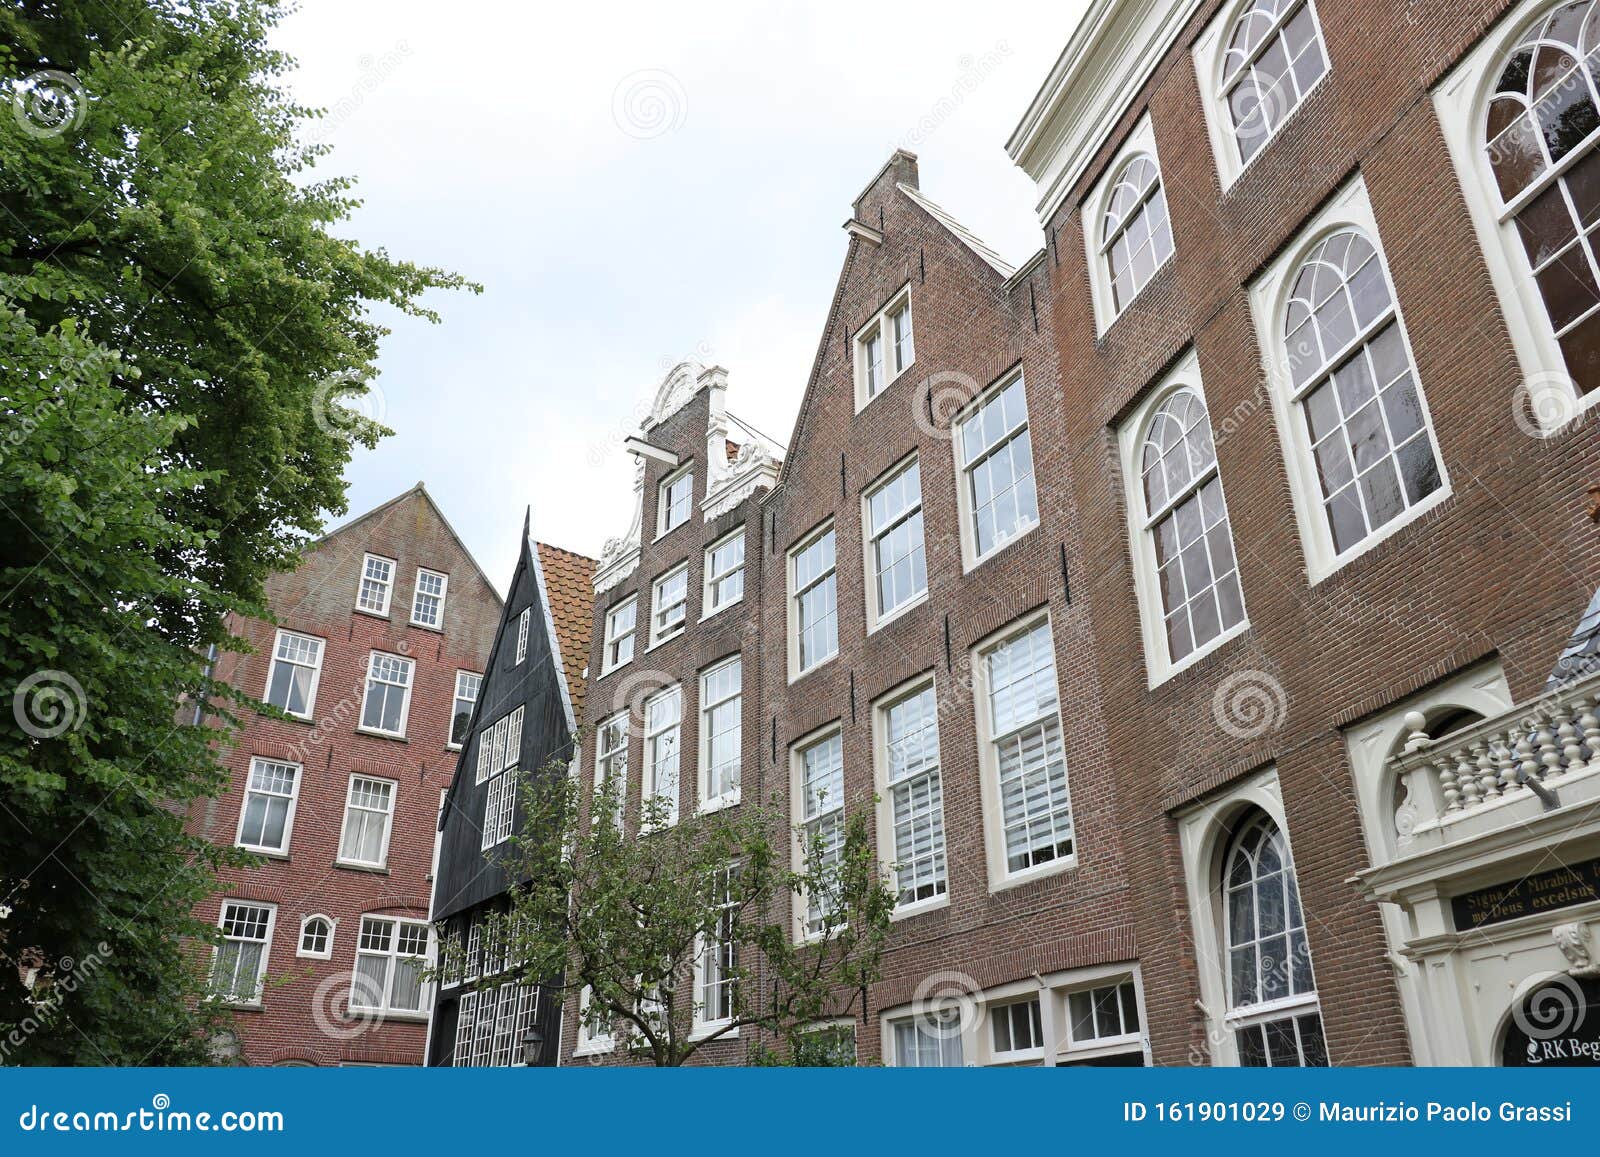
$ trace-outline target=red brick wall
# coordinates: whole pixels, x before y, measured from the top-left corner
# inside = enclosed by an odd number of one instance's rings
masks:
[[[245,1062],[257,1065],[299,1060],[328,1065],[348,1061],[421,1064],[427,1019],[349,1020],[345,1015],[361,917],[364,912],[427,919],[438,799],[453,774],[457,754],[446,749],[457,669],[483,672],[500,612],[500,600],[426,496],[416,490],[335,533],[310,550],[298,570],[269,580],[269,603],[280,627],[324,638],[323,666],[315,704],[316,724],[248,717],[223,757],[234,778],[226,794],[196,807],[193,828],[221,845],[234,843],[252,755],[286,759],[303,764],[288,858],[226,873],[223,892],[198,909],[199,917],[215,923],[223,898],[266,900],[278,906],[261,1011],[241,1010],[235,1016]],[[386,870],[370,871],[335,864],[350,774],[363,772],[398,782]],[[357,733],[367,658],[373,648],[416,660],[405,740]],[[243,619],[233,629],[252,644],[253,654],[223,657],[219,673],[250,696],[264,695],[276,630],[272,623]],[[353,610],[365,551],[397,560],[389,617],[379,618]],[[416,571],[419,565],[450,575],[442,631],[408,625]],[[318,912],[337,921],[330,961],[296,956],[301,918]]]

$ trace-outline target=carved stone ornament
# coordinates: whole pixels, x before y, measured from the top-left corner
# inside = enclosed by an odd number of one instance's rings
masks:
[[[1583,922],[1573,922],[1556,926],[1552,931],[1552,935],[1567,961],[1569,973],[1575,977],[1600,977],[1600,965],[1594,960],[1589,937],[1589,926]]]

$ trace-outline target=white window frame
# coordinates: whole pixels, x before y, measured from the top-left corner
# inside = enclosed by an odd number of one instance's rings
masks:
[[[868,634],[888,624],[927,601],[930,583],[928,574],[926,545],[926,520],[924,516],[920,547],[924,558],[924,575],[922,588],[888,610],[881,607],[877,551],[878,541],[924,511],[919,454],[913,452],[885,471],[861,496],[861,511],[864,587]],[[872,518],[872,498],[897,481],[914,467],[918,469],[917,498],[882,529],[875,528]]]
[[[729,991],[729,1007],[727,1015],[719,1017],[706,1017],[706,1005],[702,998],[708,979],[708,967],[712,959],[707,952],[714,948],[704,934],[697,935],[693,969],[691,1040],[704,1039],[727,1028],[734,1020],[733,1009],[738,982],[738,977],[719,977],[718,983],[726,986]],[[723,899],[715,905],[720,911],[737,911],[737,900],[731,895],[740,870],[740,864],[736,861],[723,866],[716,874],[718,881],[725,881]],[[739,1036],[739,1030],[735,1028],[722,1031],[719,1039],[731,1039]],[[733,942],[736,969],[738,941]]]
[[[852,339],[856,408],[858,413],[872,401],[881,396],[907,371],[915,365],[915,322],[911,301],[911,283],[907,282],[897,289],[871,319],[858,329]],[[908,338],[910,357],[901,363],[892,321],[903,309],[911,323]],[[869,393],[868,370],[869,342],[875,338],[881,352],[880,362],[883,381]]]
[[[269,702],[267,697],[271,690],[276,672],[280,664],[301,668],[310,666],[311,674],[306,695],[306,710],[302,713],[279,708],[292,718],[310,721],[314,719],[316,698],[326,649],[326,639],[303,632],[278,629],[275,633],[271,660],[262,696],[262,702]],[[310,665],[282,658],[280,651],[286,638],[306,640],[316,644],[316,660]]]
[[[683,716],[684,698],[681,684],[672,684],[643,699],[642,709],[644,732],[641,783],[641,804],[659,796],[667,800],[669,807],[664,826],[674,826],[678,821],[681,807],[683,760]],[[670,793],[662,791],[657,778],[659,771],[655,754],[655,740],[673,730],[677,732],[675,755],[677,765],[675,773],[677,781]],[[676,696],[678,709],[674,720],[652,730],[651,711],[654,704],[670,696]],[[642,827],[646,832],[653,827]]]
[[[426,975],[434,962],[434,939],[432,925],[422,919],[378,913],[362,913],[357,929],[355,959],[352,965],[349,1008],[352,1013],[357,1011],[375,1013],[387,1018],[406,1019],[426,1019],[431,1013],[433,984]],[[420,959],[423,963],[423,975],[419,983],[419,1007],[415,1009],[393,1008],[391,1004],[398,963],[401,959]],[[387,961],[382,1005],[357,1004],[357,997],[361,992],[359,962],[363,956],[384,957]],[[391,946],[386,952],[361,948],[362,926],[368,921],[391,923]],[[400,954],[400,938],[402,925],[423,929],[426,937],[423,954],[419,957]]]
[[[719,612],[743,601],[747,577],[744,573],[748,551],[747,528],[742,525],[738,529],[719,539],[706,548],[704,556],[701,622],[703,622]],[[737,542],[742,546],[739,563],[720,572],[713,571],[715,553]],[[741,575],[740,595],[718,602],[715,597],[718,585],[732,577],[736,572]]]
[[[650,626],[650,649],[682,636],[688,626],[688,561],[685,560],[664,572],[652,582],[650,606],[651,613]],[[683,594],[681,602],[663,605],[662,600],[663,588],[670,582],[681,577],[683,581]],[[681,615],[675,626],[661,628],[661,612],[673,606],[681,607]]]
[[[1489,103],[1505,57],[1535,21],[1544,19],[1556,4],[1543,0],[1514,5],[1432,91],[1435,110],[1501,310],[1523,378],[1521,385],[1538,431],[1547,437],[1573,428],[1590,408],[1600,403],[1600,389],[1583,396],[1576,391],[1519,234],[1514,212],[1524,206],[1528,197],[1520,196],[1509,209],[1502,203],[1496,179],[1488,164],[1482,137]],[[1565,170],[1592,152],[1594,147],[1574,153],[1555,169]],[[1547,179],[1536,183],[1540,191],[1548,187]]]
[[[877,840],[879,862],[887,867],[894,876],[889,885],[896,893],[897,903],[891,914],[892,921],[947,907],[950,903],[950,867],[948,834],[944,827],[943,788],[943,737],[939,717],[939,698],[935,675],[930,672],[913,677],[885,693],[872,706],[872,734],[874,773],[876,786]],[[899,885],[895,866],[899,861],[894,813],[894,790],[897,784],[891,783],[888,746],[890,713],[895,708],[926,691],[933,691],[936,737],[940,749],[938,762],[932,772],[940,776],[939,821],[945,861],[943,892],[908,903],[898,901]],[[919,779],[931,772],[925,771],[912,778]]]
[[[838,539],[834,520],[830,518],[814,528],[789,548],[786,558],[787,626],[789,660],[788,665],[790,683],[811,672],[820,668],[837,657],[840,651],[838,616]],[[831,579],[834,583],[834,647],[832,652],[804,667],[800,665],[799,597]],[[831,569],[822,573],[801,591],[796,588],[796,564],[799,556],[830,533],[834,534],[834,562]]]
[[[1240,623],[1222,630],[1218,635],[1175,662],[1171,659],[1165,624],[1166,610],[1161,591],[1153,522],[1147,509],[1142,470],[1142,449],[1152,418],[1164,403],[1178,391],[1188,389],[1206,405],[1209,421],[1210,407],[1205,395],[1196,351],[1192,348],[1168,371],[1118,429],[1119,450],[1122,461],[1130,549],[1134,562],[1134,577],[1146,662],[1147,686],[1153,689],[1206,657],[1250,628],[1248,604]],[[1232,514],[1229,510],[1229,533],[1238,566],[1238,548],[1232,537]],[[1215,445],[1215,424],[1211,434]],[[1215,468],[1220,479],[1220,464]]]
[[[1100,178],[1084,206],[1082,220],[1097,336],[1105,335],[1114,321],[1142,296],[1159,273],[1176,256],[1176,235],[1171,223],[1172,198],[1166,197],[1167,187],[1150,116],[1146,113],[1132,131]],[[1119,310],[1116,305],[1107,257],[1103,243],[1104,221],[1111,197],[1126,166],[1138,155],[1144,155],[1155,165],[1161,193],[1166,199],[1169,230],[1172,234],[1173,249],[1152,272],[1150,277]]]
[[[345,866],[382,869],[387,867],[387,857],[394,828],[398,801],[398,781],[362,773],[351,773],[347,785],[347,792],[340,832],[336,863]],[[383,812],[384,820],[379,858],[373,862],[347,857],[344,853],[353,810],[374,814],[378,814],[378,809],[364,807],[355,810],[354,803],[355,786],[358,779],[389,786],[388,808]]]
[[[958,506],[960,538],[964,574],[1015,545],[1042,525],[1042,511],[1038,511],[1038,450],[1033,446],[1031,413],[1027,399],[1027,384],[1022,368],[1018,367],[988,387],[951,421],[951,433]],[[979,553],[976,517],[971,480],[972,465],[965,463],[961,431],[963,423],[972,417],[988,402],[1014,384],[1022,385],[1025,417],[1021,425],[1009,431],[1004,438],[987,448],[977,461],[984,461],[995,453],[1000,445],[1008,444],[1026,430],[1030,441],[1030,457],[1033,463],[1032,482],[1036,515],[1031,523],[990,547],[987,552]]]
[[[1044,1008],[1048,995],[1040,990],[1019,997],[985,1002],[983,1024],[979,1031],[984,1037],[985,1049],[989,1063],[997,1065],[1021,1065],[1039,1063],[1044,1059],[1046,1041]],[[1022,1048],[999,1049],[994,1043],[994,1032],[997,1020],[1003,1013],[1009,1019],[1013,1009],[1030,1005],[1037,1010],[1039,1040],[1037,1044]]]
[[[938,1001],[920,1001],[886,1011],[880,1016],[880,1042],[885,1067],[971,1067],[979,1053],[977,1046],[978,1026],[982,1021],[972,997],[964,993]],[[955,1016],[953,1033],[947,1028],[934,1030],[937,1041],[954,1040],[960,1055],[958,1065],[912,1066],[904,1064],[899,1054],[897,1026],[911,1021],[942,1016]]]
[[[262,949],[254,984],[254,996],[249,999],[240,999],[232,993],[213,993],[210,998],[232,1007],[258,1009],[263,1007],[264,981],[269,965],[277,914],[277,903],[230,897],[222,899],[216,926],[223,930],[226,926],[226,917],[231,907],[251,907],[265,910],[267,914],[264,938],[258,941],[223,935],[226,942],[261,943]],[[215,982],[216,964],[221,952],[220,944],[213,951],[208,987]]]
[[[614,1051],[616,1045],[614,1034],[608,1033],[592,1033],[586,1021],[587,1013],[593,1002],[593,992],[591,986],[585,985],[578,996],[577,1038],[573,1056],[578,1057],[606,1054]]]
[[[398,563],[396,559],[368,552],[364,554],[361,571],[358,577],[358,588],[355,610],[360,613],[382,618],[389,618]],[[381,608],[366,607],[362,605],[366,584],[369,580],[382,586],[383,598]],[[374,561],[386,564],[388,571],[386,580],[370,579],[367,573],[369,563]]]
[[[357,730],[363,733],[391,738],[406,738],[410,708],[415,679],[415,660],[405,656],[375,649],[369,653],[368,665],[363,681],[364,686],[360,717]],[[381,683],[387,687],[402,687],[402,697],[398,729],[391,731],[364,723],[367,707],[374,683]],[[395,660],[403,665],[407,676],[402,684],[384,679],[377,679],[372,672],[373,659],[379,655]]]
[[[1251,306],[1293,498],[1297,525],[1306,558],[1308,583],[1316,585],[1453,497],[1453,488],[1400,302],[1389,269],[1389,263],[1363,179],[1358,173],[1318,214],[1303,226],[1299,234],[1249,286]],[[1359,228],[1376,250],[1393,303],[1394,319],[1413,372],[1419,402],[1440,477],[1438,489],[1343,552],[1337,552],[1323,507],[1322,493],[1302,406],[1306,391],[1295,391],[1282,324],[1297,272],[1313,248],[1331,234],[1347,228]]]
[[[697,777],[699,810],[706,813],[737,805],[741,800],[743,729],[743,687],[742,654],[734,654],[709,666],[700,674]],[[711,715],[713,710],[730,703],[735,704],[736,728],[740,737],[734,770],[734,782],[728,790],[713,794],[711,790],[712,758],[712,742]],[[711,683],[714,677],[736,665],[739,669],[738,689],[719,699],[712,700]]]
[[[996,893],[1044,877],[1072,870],[1077,866],[1082,844],[1071,796],[1071,768],[1067,760],[1068,732],[1062,704],[1059,669],[1056,663],[1053,621],[1048,608],[1042,608],[995,631],[972,647],[970,654],[981,789],[983,794],[984,832],[988,863],[989,892]],[[999,765],[992,728],[988,658],[992,652],[1043,625],[1049,637],[1051,649],[1051,669],[1056,691],[1056,718],[1061,738],[1068,816],[1073,828],[1073,845],[1071,853],[1014,871],[1009,868],[1005,839],[1005,813],[999,778]]]
[[[611,775],[619,775],[620,780],[615,793],[617,811],[615,822],[619,831],[623,829],[628,800],[630,747],[632,736],[630,711],[624,710],[601,720],[595,732],[594,790],[598,793]],[[614,727],[619,741],[616,746],[609,747],[603,745]]]
[[[657,512],[655,542],[660,540],[677,528],[692,521],[694,510],[694,484],[693,463],[689,462],[662,478],[657,488]],[[681,520],[668,525],[668,516],[672,510],[671,492],[674,487],[687,480],[688,493],[683,505],[684,513]]]
[[[1060,991],[1061,1009],[1060,1060],[1070,1062],[1124,1054],[1144,1049],[1146,1019],[1143,994],[1139,976],[1133,971],[1124,970],[1115,974],[1096,978]],[[1113,1035],[1091,1037],[1080,1041],[1075,1034],[1073,1024],[1072,997],[1087,994],[1092,998],[1095,991],[1115,987],[1118,991],[1119,1019],[1123,1013],[1120,1004],[1120,989],[1125,985],[1132,987],[1137,1024],[1134,1031]]]
[[[1315,0],[1306,0],[1316,24],[1327,68],[1248,160],[1241,160],[1223,84],[1228,42],[1234,25],[1253,0],[1230,0],[1216,15],[1197,39],[1192,52],[1205,120],[1222,191],[1226,193],[1248,169],[1269,151],[1271,144],[1297,116],[1335,69]]]
[[[801,873],[807,871],[806,848],[811,826],[837,815],[840,824],[842,841],[848,820],[845,807],[845,776],[842,723],[834,720],[797,739],[789,746],[790,792],[793,833],[791,859],[794,871]],[[804,752],[836,737],[840,743],[841,787],[839,800],[808,817],[804,787]],[[800,944],[820,940],[820,933],[810,930],[809,898],[796,889],[792,901],[794,942]]]
[[[1240,815],[1254,808],[1264,812],[1277,826],[1293,861],[1294,857],[1276,767],[1270,767],[1226,790],[1221,796],[1193,806],[1176,817],[1198,972],[1200,1003],[1211,1044],[1210,1063],[1214,1066],[1238,1066],[1235,1030],[1248,1022],[1320,1010],[1317,992],[1251,1005],[1246,1015],[1235,1016],[1229,1005],[1228,972],[1228,945],[1225,926],[1224,890],[1218,887],[1220,873],[1226,869],[1223,858]],[[1324,1020],[1324,1048],[1332,1065],[1337,1063],[1328,1042]]]
[[[457,704],[465,702],[469,705],[467,713],[469,728],[477,700],[482,693],[485,673],[471,671],[459,668],[456,674],[446,746],[447,750],[461,751],[466,739],[470,738],[470,730],[461,742],[455,742],[453,737],[454,723],[457,713]],[[469,697],[462,694],[462,677],[472,678],[478,680],[477,690]]]
[[[519,665],[526,659],[531,620],[531,607],[523,609],[518,618],[518,629],[515,654],[514,665]]]
[[[304,779],[304,768],[302,764],[269,756],[253,755],[247,768],[236,831],[236,846],[260,854],[278,858],[288,859],[300,787]],[[252,794],[259,794],[278,799],[285,798],[280,792],[259,792],[252,786],[257,764],[270,764],[293,769],[293,781],[287,800],[282,846],[248,843],[244,840],[244,828]]]
[[[605,611],[601,676],[606,675],[630,663],[637,656],[639,625],[637,620],[639,600],[636,592],[614,605]],[[613,663],[610,658],[615,645],[623,638],[631,639],[628,656]],[[633,611],[633,624],[626,632],[620,632],[615,629],[620,615],[631,607]]]
[[[328,960],[332,958],[335,945],[337,921],[322,913],[318,912],[308,914],[302,917],[296,943],[296,956],[302,958]],[[314,921],[322,921],[327,927],[326,945],[322,951],[309,950],[305,946],[305,938],[308,925]]]
[[[447,573],[419,566],[416,571],[410,621],[411,625],[442,632],[444,625],[444,616],[449,584],[449,577]],[[436,621],[430,621],[418,617],[418,608],[423,597],[437,598]],[[440,588],[437,595],[428,594],[422,590],[424,576],[440,579]]]

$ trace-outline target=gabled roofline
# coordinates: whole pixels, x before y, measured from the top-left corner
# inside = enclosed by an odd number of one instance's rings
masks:
[[[538,543],[533,540],[530,533],[531,507],[524,530],[524,542],[532,557],[533,571],[543,612],[544,625],[550,648],[569,733],[574,738],[577,733],[577,722],[571,693],[566,676],[559,635],[554,623],[553,612]]]
[[[505,602],[470,549],[453,526],[438,503],[427,489],[424,482],[419,480],[414,486],[343,524],[334,528],[312,542],[312,547],[318,547],[370,520],[414,494],[424,498],[496,600],[503,606]]]

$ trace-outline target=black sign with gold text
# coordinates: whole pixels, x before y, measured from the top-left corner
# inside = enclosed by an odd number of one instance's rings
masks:
[[[1454,923],[1459,932],[1592,901],[1600,900],[1600,859],[1592,859],[1577,864],[1534,874],[1523,879],[1482,889],[1455,897],[1451,900]]]

